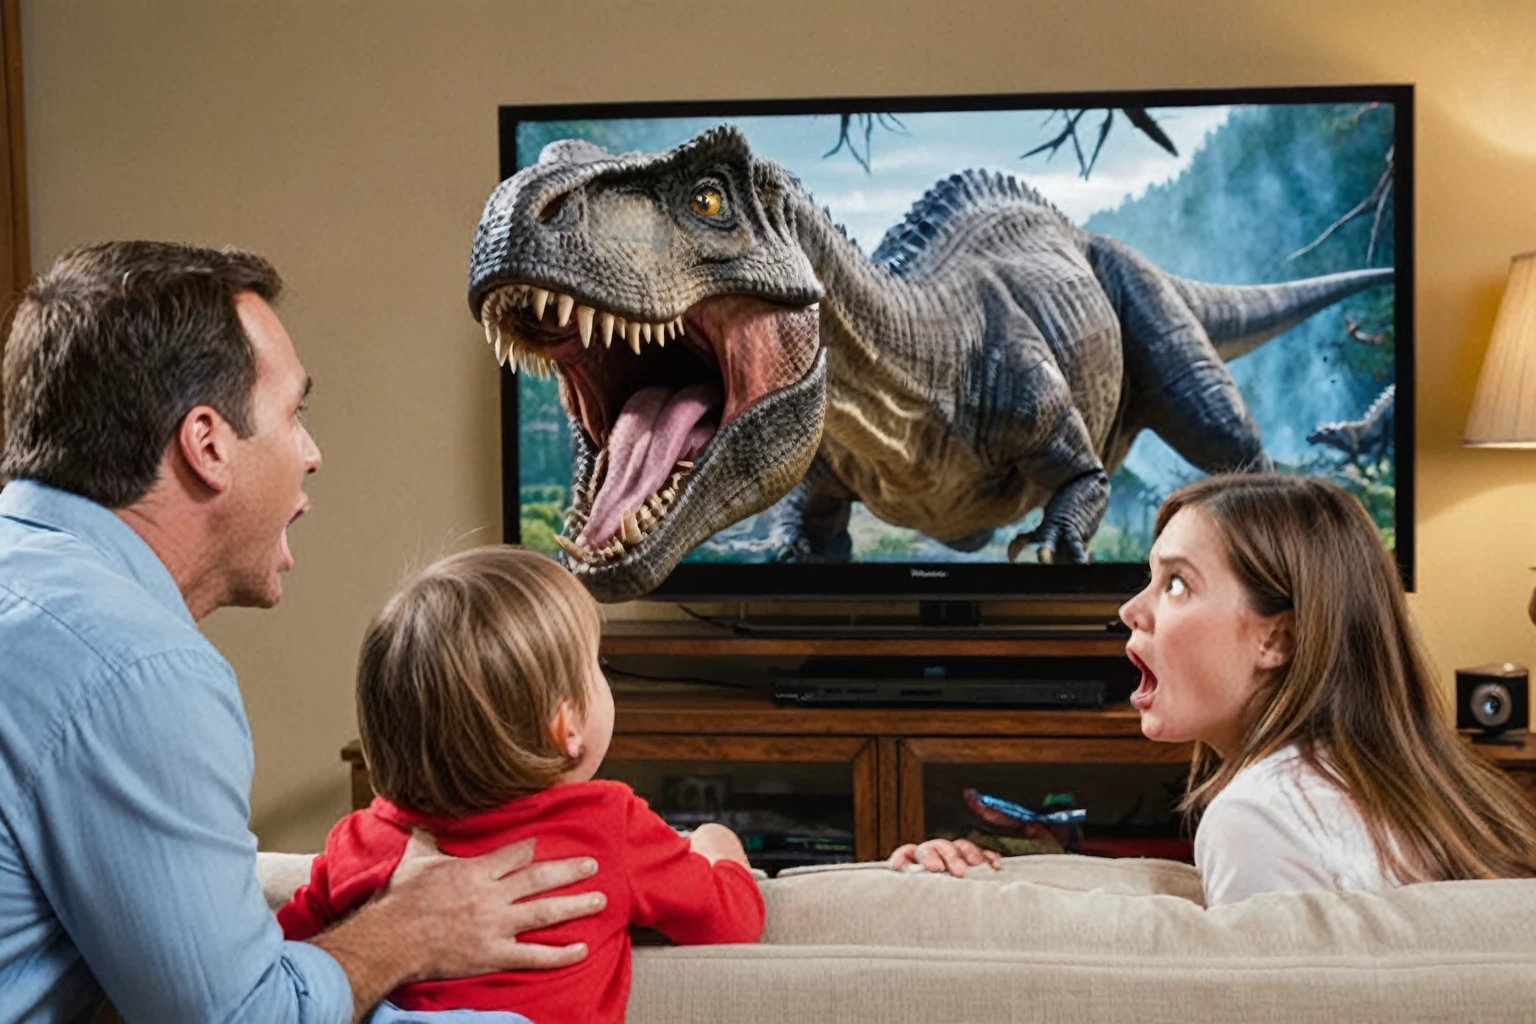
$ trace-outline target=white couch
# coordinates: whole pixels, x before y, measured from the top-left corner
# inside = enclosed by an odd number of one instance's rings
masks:
[[[1386,892],[1270,894],[1206,910],[1194,869],[1168,861],[1042,856],[1008,859],[1001,871],[975,867],[966,878],[890,872],[881,863],[798,870],[761,882],[767,909],[767,928],[760,946],[636,948],[628,1020],[634,1024],[719,1024],[723,1022],[911,1022],[1071,1021],[1136,1024],[1219,1022],[1438,1024],[1447,1022],[1536,1023],[1536,881],[1438,882]],[[278,904],[307,877],[307,857],[263,855],[261,872],[270,903]]]

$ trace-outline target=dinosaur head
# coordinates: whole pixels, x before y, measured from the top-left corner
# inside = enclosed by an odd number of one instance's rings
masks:
[[[781,498],[803,476],[820,441],[827,370],[818,328],[819,282],[793,231],[795,183],[781,166],[754,156],[739,129],[724,125],[664,153],[616,155],[585,141],[565,140],[547,145],[538,161],[500,184],[488,199],[474,236],[467,298],[499,360],[538,374],[555,374],[575,446],[572,504],[560,542],[568,562],[598,600],[623,601],[649,592],[703,539]]]

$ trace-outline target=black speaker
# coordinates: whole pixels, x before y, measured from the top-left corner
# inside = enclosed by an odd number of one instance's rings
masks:
[[[1522,666],[1504,662],[1456,671],[1457,697],[1457,729],[1481,730],[1473,742],[1513,742],[1497,738],[1506,731],[1527,729],[1529,724],[1529,682],[1527,670]]]

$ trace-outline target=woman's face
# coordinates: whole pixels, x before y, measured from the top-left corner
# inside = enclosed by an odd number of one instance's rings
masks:
[[[1140,712],[1143,733],[1150,739],[1168,742],[1203,741],[1226,757],[1236,752],[1249,726],[1253,698],[1274,669],[1285,662],[1290,650],[1288,625],[1261,617],[1252,609],[1228,560],[1219,528],[1201,508],[1189,506],[1175,513],[1155,543],[1150,554],[1151,579],[1147,587],[1119,609],[1121,619],[1133,630],[1126,654],[1142,672],[1142,681],[1130,700]]]

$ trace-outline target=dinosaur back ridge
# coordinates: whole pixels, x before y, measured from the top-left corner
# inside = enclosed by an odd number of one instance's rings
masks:
[[[925,250],[932,240],[944,233],[957,216],[986,201],[1014,202],[1029,205],[1059,217],[1065,226],[1071,224],[1067,216],[1037,192],[1011,174],[974,169],[966,169],[938,182],[913,204],[903,221],[889,229],[871,256],[874,262],[884,264],[893,274],[902,275]]]

